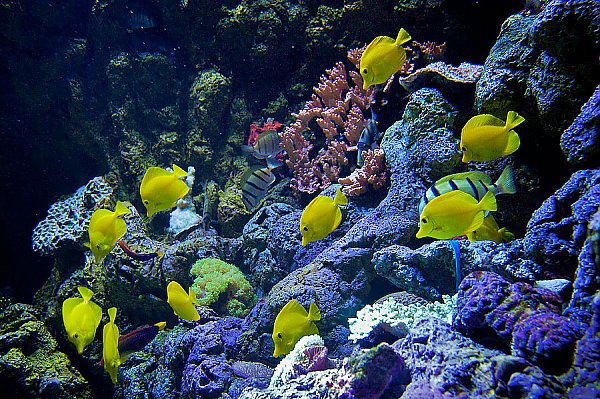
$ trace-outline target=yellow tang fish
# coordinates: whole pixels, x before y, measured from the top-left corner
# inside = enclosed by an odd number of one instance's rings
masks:
[[[338,189],[334,200],[326,196],[320,195],[316,197],[307,205],[302,214],[300,220],[300,231],[302,235],[302,246],[306,246],[310,242],[321,240],[337,228],[341,222],[342,216],[339,205],[344,205],[348,203],[347,197]]]
[[[275,347],[273,355],[275,357],[289,353],[303,336],[307,336],[319,333],[318,329],[314,322],[321,320],[321,313],[317,306],[314,302],[310,304],[309,312],[294,299],[288,302],[281,310],[275,319],[272,337]]]
[[[462,130],[461,135],[460,149],[463,153],[462,162],[475,161],[490,161],[513,153],[520,147],[520,139],[517,133],[513,129],[526,120],[514,111],[508,111],[506,123],[490,114],[484,114],[473,117],[466,123]]]
[[[79,285],[78,290],[81,296],[80,298],[69,298],[63,301],[62,310],[63,323],[68,336],[69,341],[75,345],[79,354],[81,354],[84,348],[94,340],[96,330],[100,323],[102,316],[102,310],[97,304],[91,301],[93,293],[89,288]]]
[[[416,235],[417,238],[430,237],[440,239],[450,239],[454,237],[464,235],[478,229],[483,224],[485,211],[497,211],[495,195],[489,190],[479,202],[472,196],[460,190],[454,190],[435,198],[428,203],[423,210],[420,216],[420,228]]]
[[[103,327],[103,365],[105,370],[109,375],[113,383],[116,384],[117,380],[117,372],[118,368],[122,362],[120,356],[118,348],[119,330],[115,323],[115,321],[117,310],[114,306],[108,309],[110,321]]]
[[[155,213],[172,208],[176,206],[176,201],[184,197],[189,192],[189,188],[185,182],[179,178],[187,176],[187,172],[173,163],[173,173],[162,168],[156,167],[150,167],[145,173],[140,186],[140,193],[143,203],[147,210],[147,217],[151,216]]]
[[[188,294],[186,293],[182,286],[176,281],[171,281],[167,287],[167,295],[168,299],[167,301],[177,316],[188,321],[195,321],[200,319],[198,312],[194,305],[194,304],[199,305],[195,295],[190,286]]]
[[[483,224],[477,229],[471,233],[467,233],[467,238],[471,241],[479,241],[488,240],[493,241],[499,244],[500,243],[508,242],[514,240],[515,238],[514,234],[509,231],[505,228],[500,228],[495,220],[490,213],[484,220]]]
[[[387,36],[378,36],[368,45],[361,57],[360,64],[360,73],[363,79],[363,88],[364,90],[373,85],[384,83],[390,78],[390,76],[398,71],[406,61],[406,51],[401,45],[411,40],[411,36],[402,27],[397,36],[396,40]]]
[[[122,215],[129,214],[130,212],[126,205],[117,200],[115,211],[111,211],[107,209],[99,209],[94,212],[91,217],[88,228],[89,242],[84,244],[86,247],[90,248],[94,256],[94,262],[98,265],[113,248],[119,239],[123,237],[127,230],[125,221],[118,217]]]

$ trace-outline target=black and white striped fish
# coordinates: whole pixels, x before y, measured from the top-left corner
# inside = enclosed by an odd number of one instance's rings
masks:
[[[269,167],[254,166],[246,171],[242,177],[241,187],[242,189],[242,199],[247,210],[252,211],[265,195],[269,187],[275,180],[275,176]]]
[[[275,158],[282,150],[278,133],[274,130],[269,130],[261,133],[257,138],[254,146],[242,145],[242,151],[250,154],[259,159],[266,159],[268,166],[273,169],[281,165],[281,162]]]
[[[426,204],[433,199],[445,193],[455,190],[460,190],[473,196],[477,201],[481,200],[487,191],[491,191],[494,195],[503,194],[512,194],[516,192],[512,167],[507,165],[496,182],[492,184],[492,180],[487,174],[477,171],[459,173],[446,176],[440,179],[432,186],[427,190],[421,199],[419,206],[419,214],[420,216]]]

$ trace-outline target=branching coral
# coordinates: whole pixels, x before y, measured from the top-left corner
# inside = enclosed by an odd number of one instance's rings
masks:
[[[386,185],[388,179],[384,151],[379,149],[365,151],[363,154],[364,162],[363,167],[355,169],[348,177],[338,179],[338,183],[342,184],[344,193],[350,195],[360,195],[365,193],[371,188],[376,190]]]
[[[192,290],[197,294],[199,305],[210,306],[220,313],[238,317],[243,317],[248,313],[254,302],[254,296],[252,287],[246,279],[243,273],[235,266],[215,258],[207,258],[199,260],[195,263],[189,273],[195,278]]]
[[[342,167],[348,163],[346,154],[349,146],[355,146],[365,125],[363,111],[369,108],[375,94],[374,88],[362,90],[362,78],[355,69],[347,73],[343,62],[338,62],[333,68],[326,71],[317,87],[313,88],[314,94],[299,113],[292,115],[297,119],[280,134],[282,147],[287,153],[286,164],[293,173],[292,188],[298,192],[313,193],[337,181],[342,171]],[[357,68],[360,57],[360,50],[353,50],[348,53],[348,57]],[[322,142],[322,146],[315,154],[316,144]],[[316,129],[317,125],[321,129],[322,136]],[[312,124],[314,119],[316,126]]]

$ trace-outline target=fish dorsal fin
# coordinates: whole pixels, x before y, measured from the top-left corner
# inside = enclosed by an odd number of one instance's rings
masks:
[[[116,307],[112,307],[108,309],[108,313],[110,321],[110,323],[114,324],[116,317],[117,312],[117,308]]]
[[[129,209],[123,202],[119,201],[117,201],[115,209],[115,212],[117,216],[128,214],[130,214],[130,210]]]
[[[334,200],[334,204],[339,205],[346,205],[348,204],[348,200],[346,196],[341,190],[342,189],[338,188]]]
[[[175,296],[179,298],[179,297],[183,297],[187,296],[187,294],[183,288],[178,282],[173,280],[169,283],[167,287],[167,291],[168,297],[173,297]]]
[[[400,46],[405,43],[411,40],[412,39],[409,33],[403,28],[401,28],[398,34],[395,42],[396,46]]]
[[[478,171],[472,171],[468,172],[465,172],[448,175],[443,177],[437,181],[436,180],[435,185],[451,180],[464,180],[469,177],[471,180],[480,180],[487,184],[491,184],[492,180],[486,173]]]
[[[188,174],[188,173],[180,167],[175,164],[172,165],[173,172],[177,178],[182,177],[189,175]]]
[[[306,207],[303,213],[303,215],[306,213],[310,213],[310,209],[316,206],[316,204],[317,204],[325,198],[329,198],[321,195],[316,196],[318,197],[313,198],[310,202]]]
[[[508,141],[507,146],[504,151],[502,155],[509,155],[515,152],[520,146],[520,139],[517,133],[514,130],[510,130],[508,134]]]
[[[149,182],[158,177],[161,177],[172,176],[173,174],[162,168],[158,167],[151,167],[149,168],[148,168],[142,180],[140,188],[145,186],[150,183]]]
[[[297,300],[293,299],[287,303],[282,309],[280,313],[283,314],[289,315],[290,314],[297,314],[305,317],[309,316],[306,310]]]
[[[312,302],[309,308],[308,317],[310,321],[317,321],[321,320],[321,313],[319,309],[316,304],[317,303]]]
[[[462,233],[465,234],[471,233],[473,232],[479,228],[480,228],[484,221],[484,212],[477,212],[470,226]]]
[[[98,223],[99,220],[105,217],[112,216],[114,216],[114,212],[107,209],[99,209],[95,211],[90,219],[89,226],[93,227],[94,225]]]
[[[190,300],[190,302],[196,305],[199,305],[196,295],[196,294],[192,289],[192,287],[189,287],[188,292],[188,296]]]
[[[457,197],[461,200],[463,200],[473,204],[477,204],[477,200],[471,195],[467,193],[460,190],[453,190],[436,197],[429,202],[429,204],[434,203],[442,202]]]
[[[505,122],[494,116],[489,114],[482,114],[473,117],[467,122],[463,128],[463,130],[467,129],[471,129],[482,126],[498,126],[505,127]]]
[[[365,54],[369,55],[370,52],[379,45],[384,42],[389,42],[393,43],[394,41],[393,39],[387,36],[378,36],[372,40],[367,47],[363,53],[363,55]]]
[[[76,298],[69,298],[64,301],[62,305],[63,321],[65,324],[65,326],[68,330],[75,322],[72,315],[74,308],[83,303],[83,298],[74,297]]]
[[[91,299],[94,294],[90,289],[84,286],[78,286],[78,291],[85,302],[87,302]]]

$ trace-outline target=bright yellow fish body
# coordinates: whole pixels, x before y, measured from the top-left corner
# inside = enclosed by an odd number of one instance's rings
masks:
[[[187,172],[173,163],[173,173],[162,168],[156,167],[150,167],[146,172],[142,180],[140,187],[140,193],[143,203],[147,210],[147,216],[151,216],[155,213],[172,208],[176,206],[176,201],[184,197],[189,192],[189,188],[184,181],[179,178],[187,176]]]
[[[361,57],[360,64],[360,72],[363,79],[363,88],[364,90],[373,85],[384,83],[390,78],[390,76],[398,71],[406,61],[406,51],[401,45],[411,40],[411,36],[402,28],[399,32],[396,40],[387,36],[378,36],[368,45]]]
[[[94,212],[91,217],[88,229],[89,243],[84,244],[90,248],[94,256],[94,262],[98,265],[113,248],[119,239],[123,237],[127,230],[125,221],[118,217],[130,213],[129,209],[122,202],[118,201],[114,212],[107,209],[99,209]]]
[[[482,224],[484,220],[484,211],[496,211],[496,202],[494,194],[489,190],[479,202],[472,196],[460,190],[454,190],[435,198],[426,205],[420,216],[420,228],[416,235],[417,238],[430,237],[438,239],[450,239],[454,237],[464,235],[478,229]]]
[[[302,235],[302,246],[306,246],[309,242],[321,240],[337,228],[341,222],[342,216],[339,205],[344,205],[348,203],[347,197],[338,189],[334,200],[326,196],[320,195],[316,197],[307,205],[302,214],[300,220],[300,231]]]
[[[320,311],[315,303],[311,303],[308,312],[294,298],[284,306],[275,319],[272,337],[275,347],[273,355],[275,357],[289,353],[300,339],[304,336],[319,334],[318,329],[314,322],[321,320],[321,315]]]
[[[473,117],[468,121],[462,129],[460,147],[463,153],[462,162],[475,161],[490,161],[513,153],[520,147],[520,139],[517,133],[513,129],[526,120],[513,111],[508,111],[506,123],[490,114],[484,114]]]
[[[195,295],[190,286],[188,294],[186,293],[182,286],[176,281],[171,281],[167,287],[167,295],[168,299],[167,301],[177,316],[185,320],[192,321],[196,321],[200,319],[198,312],[194,305],[199,305]]]
[[[103,360],[104,358],[103,366],[105,370],[109,375],[113,383],[116,384],[117,380],[117,372],[119,367],[122,362],[120,356],[118,348],[119,330],[115,323],[117,309],[114,307],[108,309],[108,312],[110,320],[103,328]]]
[[[62,302],[62,311],[63,323],[68,336],[69,341],[75,345],[79,354],[82,354],[84,348],[92,342],[95,336],[97,327],[99,326],[102,316],[102,310],[97,304],[90,301],[94,293],[86,287],[80,286],[78,290],[81,296],[80,298],[69,298]]]
[[[514,240],[515,238],[514,234],[509,231],[505,228],[500,228],[495,220],[491,214],[487,215],[484,220],[484,221],[480,227],[471,233],[467,233],[467,238],[471,241],[481,241],[486,240],[493,241],[499,244],[500,243],[508,242]]]

